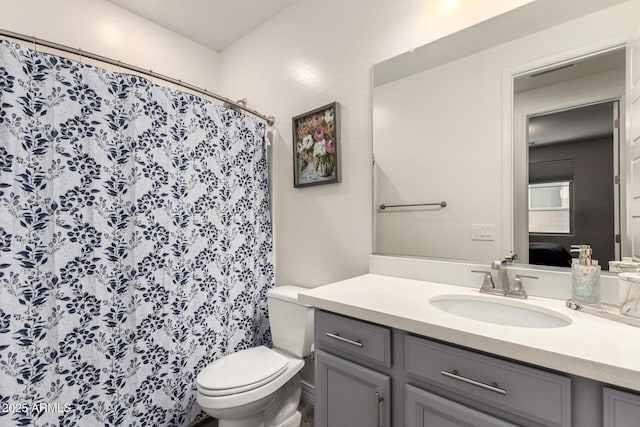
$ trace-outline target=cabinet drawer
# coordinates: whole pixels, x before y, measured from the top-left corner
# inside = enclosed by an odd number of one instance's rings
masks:
[[[490,405],[544,425],[571,427],[571,382],[569,378],[542,370],[516,364],[492,357],[438,343],[417,337],[407,336],[405,342],[406,371],[409,376],[460,394],[477,401],[483,405]]]
[[[391,367],[391,332],[389,328],[321,311],[315,310],[315,328],[316,346],[321,347],[328,346],[358,357],[381,365],[387,367]]]

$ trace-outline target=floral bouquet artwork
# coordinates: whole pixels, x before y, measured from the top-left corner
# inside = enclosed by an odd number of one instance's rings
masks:
[[[294,187],[300,187],[338,182],[338,128],[338,102],[330,104],[300,115],[293,118],[294,169]]]

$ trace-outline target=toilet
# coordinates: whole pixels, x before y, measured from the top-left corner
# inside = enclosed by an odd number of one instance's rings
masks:
[[[298,410],[301,394],[300,371],[304,365],[303,357],[310,354],[313,342],[313,308],[297,302],[298,293],[307,289],[294,286],[282,286],[271,289],[267,294],[267,298],[272,339],[274,347],[270,348],[263,346],[242,350],[216,360],[203,369],[198,375],[196,381],[196,400],[203,411],[218,420],[218,427],[296,427],[300,425],[301,415]]]

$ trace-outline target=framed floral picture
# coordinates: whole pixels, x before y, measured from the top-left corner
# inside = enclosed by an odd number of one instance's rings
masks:
[[[339,182],[339,154],[338,150],[339,132],[339,106],[338,102],[334,102],[293,118],[293,152],[294,174],[294,188]]]

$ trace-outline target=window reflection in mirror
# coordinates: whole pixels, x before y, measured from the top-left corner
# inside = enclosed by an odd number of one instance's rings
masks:
[[[534,184],[529,183],[529,234],[570,234],[572,230],[571,223],[571,181],[561,181],[557,182],[549,182]]]

